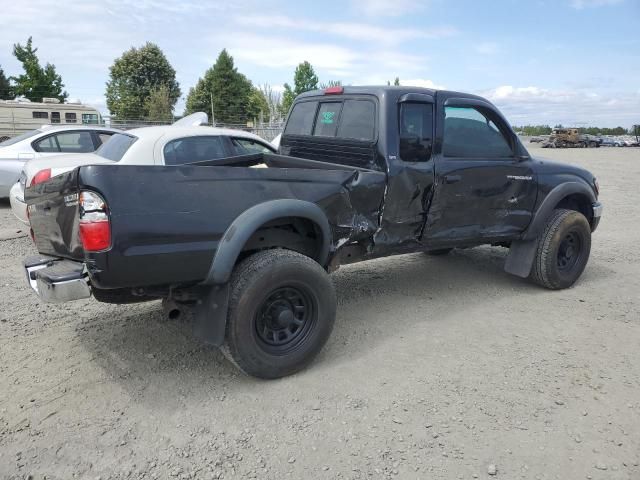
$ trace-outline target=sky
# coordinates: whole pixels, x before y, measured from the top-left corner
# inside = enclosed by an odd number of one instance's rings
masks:
[[[267,83],[276,89],[292,81],[295,66],[306,59],[313,65],[321,81],[339,80],[346,85],[374,85],[399,77],[401,84],[449,89],[479,94],[493,101],[513,124],[561,124],[575,126],[629,126],[640,123],[640,0],[351,0],[316,2],[301,0],[186,0],[172,1],[150,0],[29,0],[24,2],[0,0],[0,66],[8,76],[20,73],[20,66],[12,55],[12,45],[32,37],[42,63],[54,63],[71,97],[107,113],[104,94],[110,64],[127,49],[151,41],[160,46],[175,69],[183,93],[175,112],[182,113],[187,92],[213,63],[221,50],[226,47],[235,60],[237,68],[257,85]]]

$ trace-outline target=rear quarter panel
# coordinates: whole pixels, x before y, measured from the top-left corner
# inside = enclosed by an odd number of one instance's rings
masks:
[[[378,211],[384,192],[385,175],[378,172],[292,168],[256,168],[213,166],[167,166],[100,165],[80,168],[78,184],[80,189],[90,189],[102,195],[107,202],[111,218],[112,246],[108,252],[88,254],[86,258],[93,284],[101,288],[108,288],[176,284],[201,281],[206,276],[218,244],[227,228],[240,213],[257,204],[274,199],[302,199],[318,204],[327,214],[334,239],[344,238],[353,239],[373,234],[377,227]]]

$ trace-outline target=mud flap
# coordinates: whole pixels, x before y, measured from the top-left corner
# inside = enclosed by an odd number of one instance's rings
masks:
[[[521,241],[511,242],[510,251],[505,264],[504,270],[509,273],[526,279],[530,274],[533,264],[536,252],[537,243],[537,239]]]
[[[208,291],[198,302],[194,310],[194,315],[193,332],[195,336],[201,339],[204,343],[216,346],[221,346],[224,341],[229,299],[229,287],[227,283],[223,285],[214,285]]]

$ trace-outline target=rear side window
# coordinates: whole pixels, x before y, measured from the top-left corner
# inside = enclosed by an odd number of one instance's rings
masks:
[[[467,107],[445,107],[445,122],[443,148],[444,156],[471,158],[494,157],[511,157],[513,153],[505,137],[498,127],[491,119],[475,108]]]
[[[366,141],[374,140],[375,122],[375,106],[373,102],[366,100],[346,100],[343,106],[340,124],[337,131],[337,137],[344,138],[351,138]]]
[[[232,138],[231,141],[235,148],[235,152],[240,155],[262,153],[273,153],[273,150],[261,143],[251,139],[241,138]]]
[[[164,148],[164,159],[166,165],[179,165],[221,158],[225,157],[226,155],[222,136],[199,136],[197,137],[187,137],[170,141]]]
[[[64,153],[87,153],[95,151],[95,147],[93,142],[91,132],[68,132],[55,135],[61,152]]]
[[[60,151],[58,145],[56,141],[55,136],[49,136],[35,142],[34,141],[33,147],[37,152],[46,153],[55,153]]]
[[[339,118],[342,107],[342,102],[325,102],[320,104],[316,118],[315,124],[314,135],[315,136],[335,137]]]
[[[310,102],[300,102],[295,104],[289,118],[284,134],[287,135],[311,135],[317,106],[317,102],[312,101]]]

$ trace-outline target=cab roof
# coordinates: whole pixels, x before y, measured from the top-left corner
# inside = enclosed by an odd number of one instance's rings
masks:
[[[488,100],[482,97],[472,94],[460,92],[419,87],[409,86],[389,86],[383,85],[381,86],[342,86],[343,91],[335,96],[344,95],[373,95],[377,97],[385,97],[390,95],[394,95],[398,96],[403,94],[410,93],[424,94],[433,96],[444,95],[448,97],[465,98],[481,100],[487,102]],[[332,95],[326,93],[324,89],[319,89],[306,92],[299,95],[296,99],[311,97],[331,97]]]

